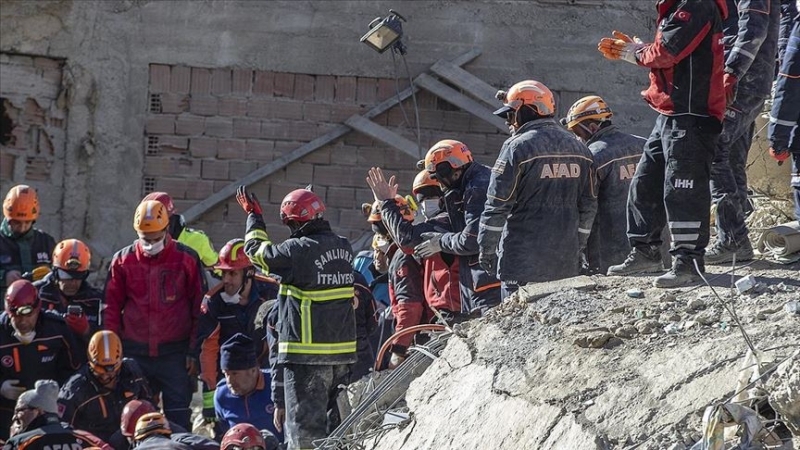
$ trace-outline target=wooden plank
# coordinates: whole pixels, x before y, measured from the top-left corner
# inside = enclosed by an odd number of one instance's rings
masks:
[[[248,185],[253,184],[284,168],[294,162],[353,130],[350,126],[342,124],[336,127],[325,134],[287,153],[268,164],[260,167],[247,175],[223,187],[222,189],[194,205],[183,213],[186,222],[190,223],[196,220],[209,209],[235,195],[236,190],[239,185]],[[373,118],[385,112],[408,98],[420,88],[413,84],[408,88],[402,91],[398,96],[394,96],[376,105],[362,116],[368,119]],[[478,57],[482,52],[478,49],[472,49],[455,58],[449,62],[458,66],[466,64]]]
[[[416,84],[425,89],[469,113],[493,125],[500,130],[504,132],[508,132],[508,127],[503,119],[495,115],[483,105],[477,101],[470,98],[453,89],[427,74],[420,74],[415,81]]]
[[[417,159],[421,158],[421,154],[417,144],[394,132],[359,115],[353,115],[345,123],[345,124],[362,133],[384,143],[404,152],[413,158]]]
[[[496,109],[500,107],[501,103],[495,96],[497,89],[458,66],[446,61],[440,61],[431,66],[431,71],[467,92],[479,100]]]

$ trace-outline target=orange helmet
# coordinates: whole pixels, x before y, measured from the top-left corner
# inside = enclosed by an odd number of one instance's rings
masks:
[[[565,118],[561,122],[569,129],[571,129],[584,120],[590,120],[605,121],[612,117],[612,112],[604,100],[600,97],[595,95],[590,95],[582,98],[576,101],[570,108]]]
[[[220,450],[231,450],[259,448],[266,449],[266,444],[259,430],[254,426],[248,423],[242,423],[234,426],[225,433],[221,441]]]
[[[219,259],[217,265],[214,266],[214,269],[221,270],[239,270],[248,268],[253,265],[245,253],[244,248],[245,241],[242,239],[234,239],[227,242],[219,252]]]
[[[149,194],[144,197],[141,201],[151,200],[155,200],[160,202],[167,208],[167,212],[170,216],[176,213],[175,208],[172,198],[165,192],[157,191]]]
[[[161,231],[167,228],[169,224],[169,217],[166,206],[161,202],[154,200],[144,200],[139,205],[136,210],[134,218],[133,226],[136,231],[145,233]]]
[[[90,369],[96,374],[117,373],[121,369],[123,356],[122,351],[122,344],[117,334],[109,330],[103,330],[97,332],[91,337],[87,351],[88,361]]]
[[[528,105],[534,109],[539,116],[552,116],[555,112],[555,101],[552,93],[543,83],[533,80],[526,80],[517,83],[511,87],[507,93],[503,96],[504,106],[494,112],[494,114],[505,118],[512,111],[517,112],[524,105]]]
[[[39,309],[40,304],[38,296],[37,290],[30,281],[22,279],[23,280],[17,280],[10,284],[7,289],[5,295],[5,308],[8,313],[12,315],[16,315],[25,316]]]
[[[18,185],[11,188],[8,192],[3,203],[3,213],[5,218],[9,220],[30,221],[36,220],[39,216],[39,205],[38,196],[34,188],[27,185]]]
[[[151,412],[143,415],[137,420],[134,435],[134,440],[137,441],[141,440],[151,435],[155,434],[168,435],[172,434],[169,424],[163,414],[159,412]]]
[[[395,195],[395,203],[399,208],[404,220],[409,221],[413,221],[415,216],[413,211],[407,199],[399,195]],[[380,207],[383,201],[375,201],[370,208],[364,207],[364,211],[368,213],[367,221],[370,223],[381,223],[381,214]]]
[[[418,198],[441,197],[443,194],[439,185],[435,180],[431,178],[430,173],[426,170],[422,170],[414,178],[412,186],[412,193]]]
[[[447,139],[438,142],[429,149],[425,157],[423,165],[425,170],[430,173],[434,173],[438,164],[445,162],[449,164],[452,169],[457,169],[473,161],[471,152],[465,144],[459,141]]]
[[[121,415],[120,430],[122,435],[128,437],[133,437],[134,435],[136,423],[140,417],[146,414],[155,412],[157,411],[153,404],[145,400],[134,399],[128,402],[124,407]]]
[[[91,258],[91,254],[87,245],[81,241],[76,239],[69,239],[61,241],[57,244],[53,252],[53,267],[67,271],[84,272],[89,270]]]

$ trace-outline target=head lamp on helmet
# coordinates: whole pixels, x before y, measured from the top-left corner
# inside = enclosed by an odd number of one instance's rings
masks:
[[[7,289],[5,297],[5,307],[7,312],[12,316],[26,316],[38,310],[40,305],[37,290],[29,280],[16,280]]]
[[[123,356],[122,351],[122,344],[117,334],[112,331],[106,330],[95,332],[90,340],[87,352],[89,365],[93,372],[98,375],[111,374],[115,374],[121,369]]]
[[[608,120],[612,117],[613,113],[603,99],[595,95],[584,97],[575,102],[570,108],[565,118],[560,121],[569,129],[572,129],[583,121],[590,120],[601,122]]]
[[[506,119],[510,113],[516,114],[523,106],[527,106],[533,109],[538,116],[547,117],[555,114],[555,101],[552,93],[543,83],[533,80],[524,80],[514,85],[502,96],[498,95],[497,97],[504,101],[504,105],[493,113]]]

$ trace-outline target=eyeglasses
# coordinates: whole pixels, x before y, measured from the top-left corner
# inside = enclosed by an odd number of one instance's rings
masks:
[[[57,269],[57,273],[58,279],[62,281],[71,280],[84,280],[88,277],[89,273],[88,271],[66,271],[61,269]]]
[[[27,316],[33,313],[36,308],[32,305],[23,305],[18,307],[9,309],[9,311],[12,316],[20,317]]]

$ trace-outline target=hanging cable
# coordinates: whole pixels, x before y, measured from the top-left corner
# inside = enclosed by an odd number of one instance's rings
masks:
[[[410,85],[412,89],[412,99],[414,108],[416,129],[417,144],[420,158],[422,160],[424,156],[422,152],[421,141],[421,134],[420,125],[419,110],[412,78],[410,72],[405,55],[405,52],[400,52],[405,67],[406,75],[409,81]]]

